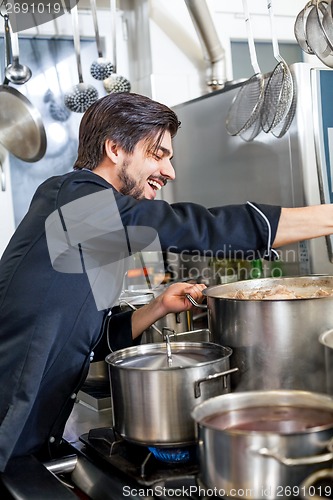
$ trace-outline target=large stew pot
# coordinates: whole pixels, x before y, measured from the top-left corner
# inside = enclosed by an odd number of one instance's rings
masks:
[[[325,392],[325,368],[323,348],[318,339],[320,334],[333,327],[333,296],[324,297],[280,300],[276,299],[254,300],[229,298],[237,291],[247,292],[259,289],[268,290],[278,285],[297,291],[305,296],[310,296],[320,288],[333,292],[333,276],[306,276],[304,277],[268,278],[244,281],[215,286],[203,291],[207,297],[208,313],[208,324],[212,337],[212,341],[232,348],[234,353],[231,362],[239,368],[239,373],[232,377],[232,389],[243,390],[302,389],[317,392]]]
[[[320,343],[324,346],[325,354],[325,363],[326,381],[326,385],[327,393],[333,396],[333,328],[321,334],[319,338]]]
[[[191,417],[193,407],[209,398],[229,391],[229,359],[233,350],[208,342],[170,342],[171,356],[166,343],[145,344],[116,351],[106,357],[110,378],[114,429],[122,436],[129,441],[145,445],[164,446],[183,445],[195,442],[195,424]]]
[[[300,485],[305,478],[325,465],[329,467],[333,459],[332,443],[333,433],[333,400],[329,396],[305,391],[285,390],[287,391],[253,391],[225,394],[206,401],[194,408],[192,415],[197,425],[201,482],[208,488],[217,488],[216,494],[223,497],[235,497],[245,499],[256,499],[275,500],[281,498],[298,497]]]

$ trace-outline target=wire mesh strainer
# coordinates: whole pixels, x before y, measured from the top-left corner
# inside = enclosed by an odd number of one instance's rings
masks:
[[[317,0],[315,6],[311,11],[308,16],[306,24],[306,34],[308,42],[316,56],[326,65],[333,68],[333,48],[326,33],[327,28],[329,32],[329,25],[326,21],[326,29],[323,24],[323,20],[327,13],[327,8],[331,9],[331,3],[326,1]]]
[[[313,50],[308,43],[306,36],[306,24],[307,18],[310,12],[315,6],[315,0],[310,0],[305,6],[299,13],[296,18],[294,26],[294,31],[295,37],[299,45],[303,51],[309,54],[314,54]]]
[[[265,91],[265,79],[260,70],[257,59],[252,29],[247,0],[243,0],[243,6],[247,31],[249,49],[252,67],[255,72],[253,76],[244,83],[233,100],[226,119],[226,128],[229,134],[234,136],[239,135],[245,140],[249,141],[255,138],[261,130],[261,122],[260,117]]]
[[[293,95],[291,104],[288,112],[283,120],[275,127],[271,130],[271,132],[274,136],[278,138],[282,138],[286,133],[289,129],[293,121],[296,111],[297,100],[296,83],[293,78]]]
[[[331,0],[328,0],[328,5],[326,9],[326,13],[324,15],[323,20],[322,22],[325,34],[330,45],[331,46],[333,46],[333,13],[332,11],[333,5]]]
[[[74,46],[78,73],[79,83],[74,86],[71,91],[64,94],[64,104],[72,112],[82,113],[86,111],[90,105],[94,103],[98,98],[98,92],[96,88],[90,84],[83,83],[82,69],[80,47],[80,39],[79,22],[77,4],[72,8],[71,13],[72,21]]]
[[[273,129],[283,120],[284,120],[291,106],[293,97],[293,79],[289,68],[286,62],[280,54],[278,42],[276,34],[273,9],[272,0],[267,0],[267,6],[270,18],[273,53],[275,58],[278,63],[271,74],[265,89],[265,94],[264,103],[262,111],[262,128],[267,133]]]

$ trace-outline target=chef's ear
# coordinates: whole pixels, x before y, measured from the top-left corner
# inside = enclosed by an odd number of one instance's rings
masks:
[[[105,150],[105,153],[108,157],[113,163],[117,164],[119,160],[119,156],[120,150],[119,146],[113,141],[109,139],[106,139],[104,146]]]

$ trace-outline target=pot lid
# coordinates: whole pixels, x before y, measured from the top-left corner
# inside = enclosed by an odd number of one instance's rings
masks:
[[[131,347],[118,351],[107,356],[106,361],[111,365],[124,368],[129,368],[153,370],[182,368],[200,366],[214,362],[230,356],[232,352],[230,348],[221,346],[210,342],[170,342],[172,360],[172,364],[169,364],[167,348],[166,343],[161,343],[147,344],[136,347]]]

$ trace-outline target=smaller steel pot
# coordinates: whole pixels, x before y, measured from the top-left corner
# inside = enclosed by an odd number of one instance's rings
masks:
[[[218,490],[218,495],[224,497],[238,497],[246,499],[271,500],[292,496],[303,480],[315,471],[332,463],[333,459],[332,443],[333,433],[333,399],[325,395],[303,391],[290,390],[278,391],[252,391],[227,394],[210,399],[195,407],[191,414],[197,425],[201,479],[206,487]]]
[[[148,446],[174,446],[185,445],[196,442],[194,422],[191,417],[191,412],[194,406],[212,397],[229,391],[230,387],[228,374],[238,369],[229,370],[229,360],[232,349],[208,342],[171,342],[146,344],[117,351],[107,356],[106,360],[109,366],[113,414],[113,426],[120,435],[129,441]]]

